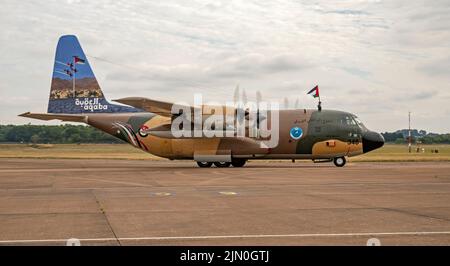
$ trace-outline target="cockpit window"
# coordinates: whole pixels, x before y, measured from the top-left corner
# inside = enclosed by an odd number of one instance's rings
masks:
[[[364,125],[361,121],[357,116],[353,116],[353,118],[357,125],[358,125],[362,128],[366,128],[365,127]]]
[[[350,116],[344,116],[340,119],[340,123],[343,125],[355,125],[357,124],[354,119]]]

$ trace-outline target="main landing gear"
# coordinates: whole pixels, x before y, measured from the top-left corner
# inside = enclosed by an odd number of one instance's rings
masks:
[[[231,164],[230,162],[214,162],[214,164],[216,167],[223,168],[229,167]]]
[[[206,168],[211,167],[213,163],[211,162],[197,162],[198,166],[202,168]]]
[[[345,157],[337,157],[333,159],[333,161],[335,165],[335,166],[339,167],[343,167],[346,163],[346,161]]]
[[[224,168],[228,167],[232,165],[234,167],[242,167],[245,165],[246,161],[245,159],[232,159],[232,162],[197,162],[198,166],[202,168],[206,168],[210,167],[214,164],[216,167],[220,168]]]

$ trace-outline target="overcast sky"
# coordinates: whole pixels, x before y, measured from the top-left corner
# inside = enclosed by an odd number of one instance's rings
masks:
[[[139,96],[164,100],[193,102],[193,93],[202,93],[205,101],[220,101],[231,100],[237,84],[246,90],[249,100],[254,99],[257,90],[261,91],[264,100],[282,100],[287,96],[292,107],[298,96],[301,107],[314,109],[317,101],[305,93],[315,85],[319,85],[324,108],[343,110],[357,114],[369,128],[378,131],[389,131],[407,127],[409,110],[411,110],[413,127],[435,132],[450,132],[450,1],[291,1],[231,1],[170,1],[105,1],[29,1],[1,0],[0,13],[0,124],[48,123],[16,116],[25,111],[46,112],[56,44],[60,35],[71,34],[77,35],[106,97],[110,99],[132,96]]]

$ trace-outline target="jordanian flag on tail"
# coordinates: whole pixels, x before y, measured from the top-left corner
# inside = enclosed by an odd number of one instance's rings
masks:
[[[77,56],[73,56],[74,60],[74,63],[77,64],[85,64],[85,60],[80,58]]]
[[[315,98],[319,97],[319,88],[317,84],[316,86],[307,93],[308,94],[314,97]]]

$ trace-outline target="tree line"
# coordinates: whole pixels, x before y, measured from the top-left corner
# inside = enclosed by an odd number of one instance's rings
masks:
[[[93,127],[81,125],[71,125],[69,124],[52,126],[42,125],[32,125],[29,124],[25,125],[0,125],[0,143],[50,143],[55,144],[60,143],[64,144],[75,143],[121,143],[122,141],[116,138]]]
[[[420,135],[412,134],[411,141],[413,143],[434,144],[450,144],[450,134],[445,134],[427,133],[429,134],[424,134]],[[394,132],[389,132],[381,133],[383,136],[386,142],[392,143],[403,144],[408,142],[408,137],[404,132],[402,133],[401,130]]]
[[[86,143],[122,143],[122,141],[93,127],[81,125],[74,125],[68,124],[52,126],[42,125],[28,125],[0,125],[0,143]],[[419,141],[426,144],[437,144],[441,143],[450,144],[450,134],[439,134],[429,133],[419,136],[417,135],[413,136],[413,142]],[[385,139],[386,142],[395,143],[407,143],[407,138],[400,130],[395,132],[387,132],[381,133]]]

